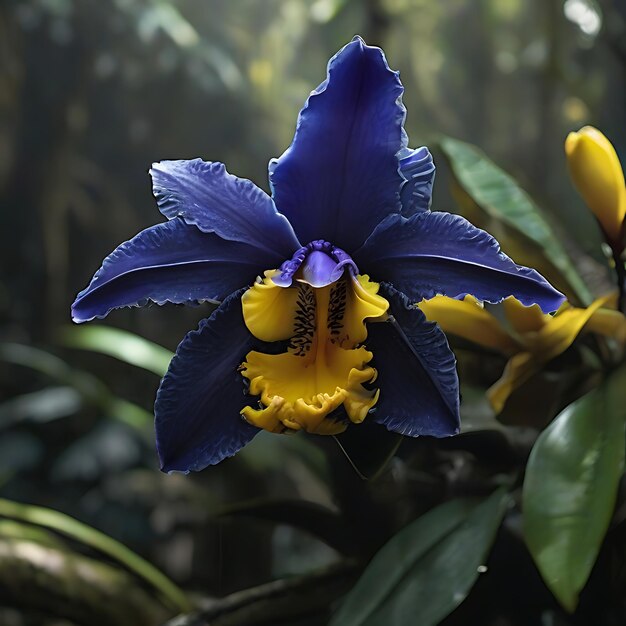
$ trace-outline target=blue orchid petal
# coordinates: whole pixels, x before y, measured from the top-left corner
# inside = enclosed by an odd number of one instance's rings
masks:
[[[244,290],[240,290],[227,298],[209,318],[202,321],[196,331],[190,332],[180,344],[158,391],[155,406],[155,421],[157,448],[163,471],[198,471],[233,455],[253,438],[260,430],[245,421],[239,412],[250,403],[250,396],[246,396],[243,380],[238,368],[251,348],[254,340],[244,324],[240,299]]]
[[[421,147],[414,150],[406,148],[399,153],[400,172],[406,180],[402,187],[400,194],[402,206],[402,213],[406,218],[419,211],[425,211],[430,209],[432,198],[432,190],[435,177],[435,166],[430,151],[425,147]]]
[[[262,190],[249,180],[239,178],[228,173],[222,163],[194,159],[156,162],[150,171],[153,181],[153,190],[161,212],[170,219],[179,216],[189,223],[208,233],[215,233],[224,239],[242,242],[265,251],[278,253],[283,259],[290,256],[300,245],[288,220],[276,210],[273,200]]]
[[[360,246],[384,216],[400,210],[399,193],[402,182],[397,156],[405,138],[402,127],[406,111],[400,100],[403,90],[398,74],[390,70],[380,48],[366,46],[358,36],[329,61],[327,79],[312,93],[300,114],[293,142],[284,154],[270,163],[270,181],[277,207],[288,217],[303,244],[318,239],[325,239],[349,251]]]
[[[400,216],[389,216],[375,230],[361,249],[353,256],[362,271],[370,272],[375,279],[389,282],[416,302],[440,294],[455,298],[470,294],[481,300],[498,303],[511,294],[527,306],[537,303],[545,313],[555,311],[566,298],[555,289],[536,271],[516,264],[500,250],[498,242],[486,232],[475,227],[462,217],[443,212],[419,212],[408,218]]]
[[[426,320],[424,314],[403,295],[389,285],[382,283],[380,292],[390,303],[390,318],[388,322],[368,324],[367,348],[374,353],[373,363],[379,373],[376,383],[380,390],[380,397],[374,412],[374,420],[394,432],[413,437],[424,435],[439,437],[450,436],[459,433],[459,384],[456,369],[456,361],[444,334],[436,324]]]
[[[245,244],[222,239],[216,235],[205,233],[177,218],[144,230],[129,241],[122,244],[106,258],[87,288],[79,293],[72,307],[72,317],[75,322],[83,322],[106,316],[114,308],[139,305],[152,301],[158,304],[171,303],[189,303],[209,300],[218,301],[245,285],[252,283],[262,268],[279,265],[280,257]]]

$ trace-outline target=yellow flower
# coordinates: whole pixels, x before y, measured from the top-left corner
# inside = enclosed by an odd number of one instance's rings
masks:
[[[598,130],[590,126],[585,126],[580,131],[570,133],[565,142],[565,150],[569,169],[575,186],[598,220],[612,248],[619,253],[623,249],[624,221],[626,214],[626,194],[624,174],[615,150],[607,138]]]
[[[588,308],[577,308],[565,303],[554,316],[543,314],[538,306],[525,307],[512,296],[503,301],[504,314],[509,327],[504,326],[474,298],[468,295],[462,301],[440,296],[420,302],[419,306],[427,318],[438,323],[444,331],[468,340],[487,348],[496,350],[509,357],[502,376],[486,393],[495,411],[501,412],[510,394],[542,368],[544,364],[561,354],[570,346],[581,332],[592,332],[614,338],[622,343],[626,343],[626,317],[621,313],[605,306],[615,307],[616,299],[615,293],[595,300]]]

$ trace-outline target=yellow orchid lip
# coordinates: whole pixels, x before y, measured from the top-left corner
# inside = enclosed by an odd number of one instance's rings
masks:
[[[348,273],[330,285],[318,288],[297,280],[289,287],[280,287],[272,280],[278,273],[274,270],[265,272],[265,276],[242,296],[244,323],[254,336],[264,341],[290,340],[287,351],[279,354],[267,354],[257,351],[248,352],[241,367],[241,374],[249,381],[249,395],[259,396],[259,409],[248,405],[241,413],[249,423],[272,432],[305,430],[316,434],[336,434],[346,429],[347,422],[334,420],[330,415],[342,405],[350,422],[362,422],[378,400],[380,391],[366,387],[376,380],[377,372],[369,364],[374,355],[360,344],[367,338],[366,320],[384,318],[389,302],[377,294],[379,286],[367,277]]]

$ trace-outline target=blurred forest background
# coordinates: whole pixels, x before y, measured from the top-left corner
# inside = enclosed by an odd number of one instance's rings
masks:
[[[234,459],[194,476],[167,476],[158,472],[151,413],[163,353],[127,334],[112,338],[70,327],[69,305],[115,245],[160,220],[146,171],[154,160],[198,157],[225,162],[231,172],[267,188],[266,162],[282,153],[291,140],[297,114],[310,90],[324,80],[326,61],[356,33],[385,50],[391,67],[401,71],[411,146],[432,145],[438,169],[433,209],[454,210],[446,163],[435,145],[442,134],[477,144],[548,209],[556,227],[568,230],[573,254],[601,260],[600,233],[568,180],[562,144],[567,133],[589,123],[603,130],[623,158],[626,153],[626,3],[618,0],[4,0],[0,1],[0,493],[3,498],[57,509],[115,538],[157,566],[179,586],[205,596],[221,596],[289,574],[300,574],[335,562],[337,544],[359,526],[359,540],[373,546],[438,500],[442,493],[467,495],[482,489],[478,476],[499,471],[510,451],[488,439],[486,456],[467,448],[455,462],[444,444],[417,441],[407,447],[420,453],[418,462],[407,463],[408,451],[394,460],[375,486],[360,481],[333,442],[310,442],[315,438],[260,436]],[[558,607],[547,591],[530,607],[518,595],[543,586],[528,557],[513,545],[500,555],[520,557],[516,572],[506,574],[483,624],[560,624]],[[114,326],[172,349],[207,313],[207,309],[168,306],[119,311],[89,328]],[[45,617],[65,596],[61,590],[52,599],[12,587],[6,572],[6,538],[0,538],[0,624],[66,624]],[[252,519],[239,504],[265,497],[304,501],[343,511],[346,527],[330,525],[323,543],[306,532],[301,510],[284,509],[280,514],[294,522],[277,524],[272,507]],[[72,623],[151,624],[172,616],[172,609],[152,607],[153,616],[142,623],[130,598],[123,618],[90,615],[88,606],[60,616]],[[309,593],[327,593],[324,585],[315,583]]]

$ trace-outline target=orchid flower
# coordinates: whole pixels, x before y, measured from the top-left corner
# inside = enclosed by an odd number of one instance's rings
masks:
[[[440,294],[457,298],[469,293],[484,301],[498,302],[510,294],[547,312],[556,310],[564,299],[538,272],[517,265],[501,251],[495,239],[459,216],[429,210],[435,166],[427,148],[410,149],[403,125],[406,112],[401,100],[403,89],[398,72],[391,71],[381,50],[356,37],[329,61],[327,79],[312,93],[299,116],[293,142],[282,156],[269,162],[271,197],[248,180],[229,175],[223,164],[193,159],[154,163],[151,173],[158,207],[168,221],[144,230],[107,257],[87,288],[78,295],[71,312],[76,323],[104,317],[114,308],[146,304],[214,302],[220,306],[182,341],[160,386],[155,405],[157,447],[163,471],[195,471],[233,455],[263,429],[276,433],[306,432],[334,435],[367,418],[403,435],[445,437],[459,432],[459,390],[455,360],[443,332],[412,303]]]
[[[505,355],[509,358],[501,377],[487,392],[487,396],[494,410],[499,413],[504,409],[506,402],[513,391],[520,387],[549,362],[570,347],[581,333],[593,333],[613,339],[622,345],[626,345],[626,317],[616,309],[617,293],[613,293],[596,299],[588,308],[580,308],[564,303],[554,316],[544,314],[537,305],[526,307],[512,296],[503,301],[504,324],[494,315],[488,311],[474,298],[468,295],[462,300],[439,296],[420,302],[419,306],[429,320],[437,322],[443,331]]]

